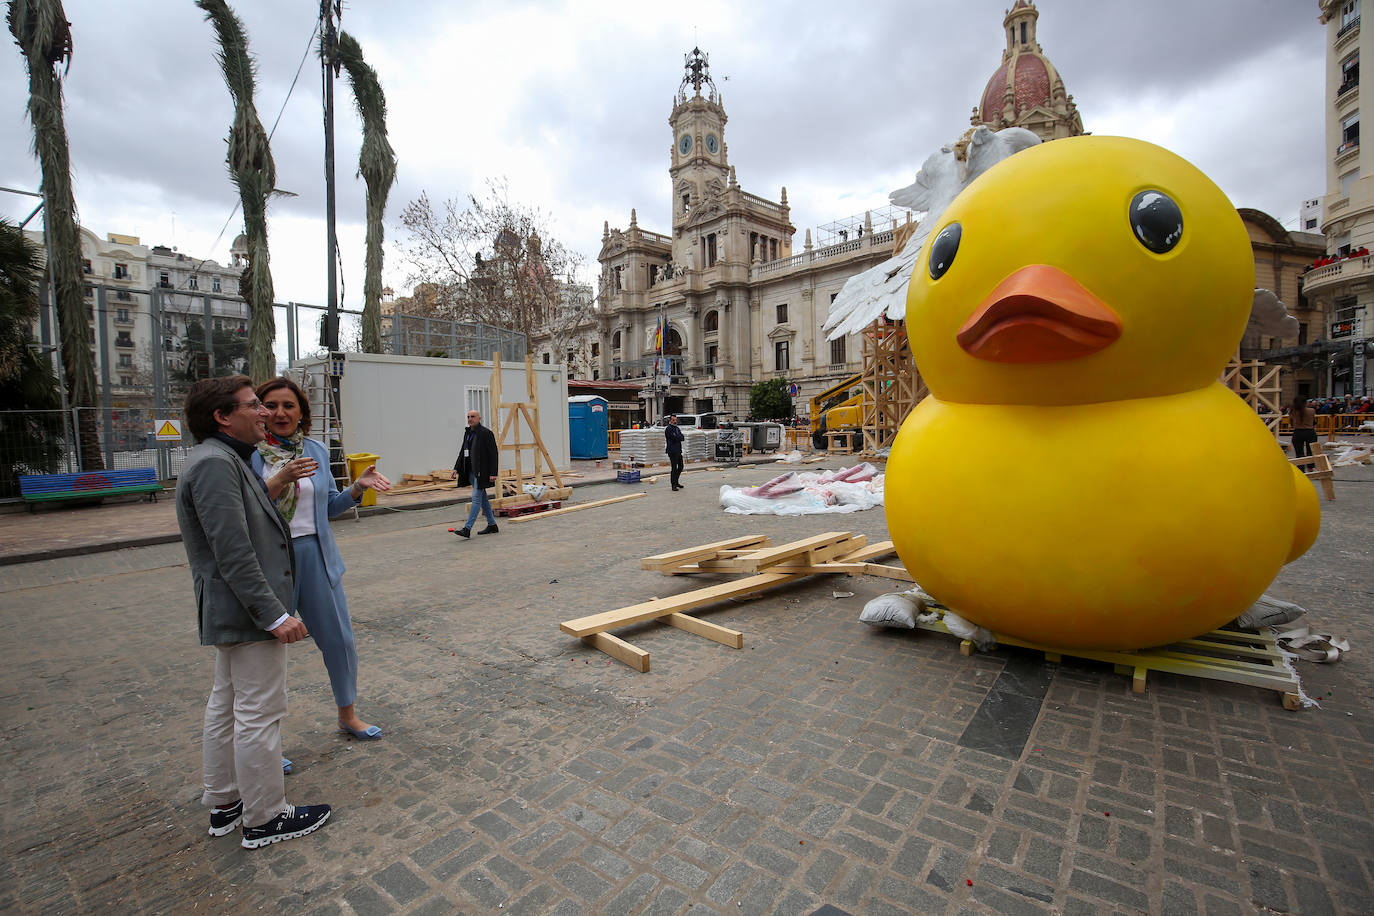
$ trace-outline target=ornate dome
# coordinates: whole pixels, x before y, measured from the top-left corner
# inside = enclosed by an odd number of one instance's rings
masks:
[[[1032,0],[1017,0],[1004,17],[1003,26],[1007,41],[1000,66],[988,82],[971,120],[973,124],[985,124],[995,129],[1013,126],[1029,128],[1044,140],[1084,134],[1081,119],[1071,96],[1066,93],[1062,80],[1036,39],[1038,12]]]

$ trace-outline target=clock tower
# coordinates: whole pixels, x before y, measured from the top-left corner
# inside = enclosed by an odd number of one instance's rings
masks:
[[[709,74],[709,57],[697,47],[690,54],[684,55],[685,73],[676,96],[669,123],[673,131],[670,172],[673,188],[673,227],[675,236],[705,203],[723,195],[729,185],[729,168],[723,130],[727,119],[720,94]]]

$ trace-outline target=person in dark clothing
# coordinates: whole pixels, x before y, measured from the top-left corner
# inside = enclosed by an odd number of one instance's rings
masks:
[[[683,468],[682,446],[684,438],[683,432],[678,425],[676,415],[670,415],[665,429],[666,451],[670,463],[671,473],[671,487],[674,492],[683,488],[680,482],[680,478]]]
[[[471,507],[465,526],[454,533],[469,539],[480,510],[484,515],[488,525],[479,534],[496,534],[499,530],[485,489],[491,485],[498,472],[499,454],[494,435],[491,430],[481,425],[481,414],[473,409],[467,412],[467,429],[454,467],[453,478],[470,482],[472,489]]]
[[[1306,457],[1312,454],[1311,445],[1317,441],[1317,435],[1315,431],[1315,412],[1308,406],[1306,398],[1299,395],[1291,403],[1289,415],[1292,427],[1291,443],[1293,447],[1295,457]]]

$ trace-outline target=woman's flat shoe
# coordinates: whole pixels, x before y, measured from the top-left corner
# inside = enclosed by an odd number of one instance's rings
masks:
[[[288,775],[292,773],[292,762],[283,756],[282,761],[283,775]]]
[[[340,730],[348,733],[358,740],[376,740],[382,738],[382,731],[377,725],[370,725],[364,730],[356,730],[349,727],[340,722],[339,725]]]

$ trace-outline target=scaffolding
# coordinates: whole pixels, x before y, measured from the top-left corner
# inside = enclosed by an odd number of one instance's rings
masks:
[[[391,355],[450,358],[489,361],[494,353],[500,353],[503,359],[517,362],[524,359],[528,351],[527,339],[523,333],[482,323],[396,313],[389,317],[390,330],[382,337],[383,352]]]
[[[880,318],[863,331],[862,337],[863,357],[862,380],[862,430],[865,450],[876,450],[889,446],[899,430],[903,421],[928,392],[913,359],[904,322]]]
[[[915,213],[907,208],[890,205],[886,205],[836,220],[817,226],[814,247],[822,248],[848,241],[857,241],[867,232],[879,232],[896,229],[900,224],[915,220]]]

